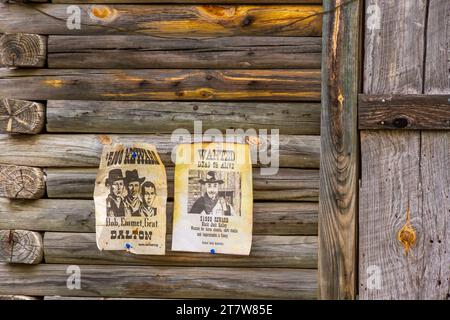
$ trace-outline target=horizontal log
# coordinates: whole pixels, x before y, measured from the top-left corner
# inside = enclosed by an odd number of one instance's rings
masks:
[[[166,254],[162,256],[152,255],[136,255],[121,251],[101,251],[97,248],[95,233],[62,233],[46,232],[44,239],[44,254],[46,263],[81,264],[150,265],[185,266],[195,266],[261,267],[306,268],[317,268],[317,236],[253,236],[251,254],[247,256],[225,255],[216,254],[175,252],[170,250],[172,237],[167,237]]]
[[[314,169],[310,170],[281,168],[276,175],[261,175],[258,169],[253,169],[253,194],[254,200],[261,201],[318,201],[319,185],[319,171]],[[98,169],[94,168],[45,168],[46,178],[47,196],[50,198],[57,198],[92,199],[95,185],[95,181]],[[168,198],[173,200],[174,190],[174,172],[173,167],[168,167],[166,170],[168,185]]]
[[[49,100],[47,104],[47,132],[116,133],[170,133],[179,128],[184,128],[194,133],[194,121],[199,121],[203,130],[214,128],[224,131],[229,128],[250,129],[279,129],[281,134],[320,134],[320,103],[269,103],[223,102],[197,102],[129,101],[95,101],[73,100]]]
[[[0,164],[0,197],[20,199],[37,199],[42,197],[45,192],[45,179],[43,170],[40,168],[12,165],[8,165]]]
[[[171,159],[171,153],[177,143],[171,141],[171,135],[153,135],[149,134],[135,135],[128,134],[124,135],[67,134],[43,134],[32,136],[13,136],[0,134],[0,163],[42,167],[98,167],[102,150],[104,144],[115,143],[130,144],[140,142],[154,144],[166,166],[173,166]],[[320,145],[319,136],[279,135],[279,167],[319,168]]]
[[[262,68],[273,69],[297,68],[320,69],[321,63],[321,37],[232,37],[200,38],[193,39],[179,38],[165,38],[146,36],[127,36],[123,35],[113,36],[49,36],[48,53],[48,68],[109,68],[113,66],[117,68],[180,68],[235,69],[258,69]]]
[[[47,52],[47,37],[36,34],[29,34],[20,33],[16,34],[4,34],[0,36],[0,67],[44,67],[46,62]]]
[[[79,290],[72,290],[67,286],[69,265],[49,264],[42,264],[35,266],[26,266],[0,265],[0,294],[53,296],[51,295],[121,297],[188,298],[263,299],[315,299],[317,294],[317,270],[311,269],[253,268],[233,268],[187,267],[182,269],[174,267],[80,265],[79,269],[81,276],[81,286]]]
[[[359,129],[408,129],[421,130],[428,129],[437,130],[439,129],[446,130],[450,129],[450,95],[364,95],[359,95],[359,105],[358,109],[359,121]]]
[[[165,0],[164,3],[196,3],[205,4],[209,3],[226,4],[240,4],[244,3],[253,4],[268,4],[272,3],[281,4],[321,4],[323,0],[244,0],[246,1],[240,0]],[[75,2],[78,3],[85,3],[106,4],[111,3],[116,4],[125,3],[130,3],[130,0],[70,0],[52,0],[51,3],[69,3],[71,4]],[[161,3],[163,0],[133,0],[132,3],[144,3],[148,4],[155,3]],[[46,0],[33,0],[33,2],[46,2]]]
[[[199,36],[228,36],[251,35],[294,36],[320,36],[322,17],[318,14],[321,10],[321,5],[266,5],[262,6],[252,5],[219,5],[93,5],[79,5],[80,13],[80,25],[73,19],[68,19],[67,5],[49,4],[39,4],[23,6],[12,4],[0,4],[0,29],[7,33],[27,32],[31,33],[61,35],[116,34],[140,34],[156,36],[182,36],[186,37]]]
[[[38,297],[29,296],[17,295],[0,295],[0,300],[43,300]]]
[[[3,98],[5,99],[0,99],[0,133],[11,133],[34,134],[38,133],[43,129],[45,121],[45,106],[41,103],[30,101],[10,99]]]
[[[26,230],[13,230],[10,229],[6,230],[0,230],[0,263],[36,264],[39,264],[43,259],[43,240],[40,233]]]
[[[75,99],[90,100],[217,100],[320,101],[320,69],[290,70],[217,70],[185,69],[39,69],[30,70],[26,69],[0,69],[0,96],[6,96],[10,98],[32,100],[71,100]]]
[[[0,198],[0,229],[26,229],[38,231],[69,232],[95,232],[95,217],[93,200],[76,200],[44,199],[32,201],[18,200],[13,201]],[[317,203],[267,202],[256,202],[253,209],[254,217],[253,233],[265,235],[317,235],[317,213],[318,207]],[[167,232],[171,234],[172,228],[173,202],[167,202]]]

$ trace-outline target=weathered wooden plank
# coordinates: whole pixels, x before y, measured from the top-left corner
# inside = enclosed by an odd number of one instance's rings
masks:
[[[222,36],[245,35],[312,36],[320,36],[322,17],[318,14],[321,10],[321,5],[230,5],[116,5],[79,5],[80,13],[80,28],[67,12],[67,5],[49,4],[32,4],[25,6],[10,4],[0,4],[0,30],[10,33],[27,32],[42,34],[67,35],[110,34],[142,34],[156,36]]]
[[[0,230],[0,263],[38,264],[43,260],[43,240],[40,233],[26,230]]]
[[[424,92],[428,94],[450,94],[450,17],[450,2],[446,0],[429,0],[428,15],[427,23],[425,73]]]
[[[366,7],[365,49],[364,66],[364,92],[375,94],[389,94],[393,93],[412,94],[422,94],[423,74],[425,17],[427,0],[407,1],[366,0]]]
[[[358,109],[359,125],[359,129],[436,129],[450,129],[450,95],[364,95],[359,95],[359,105]]]
[[[421,173],[420,180],[422,187],[423,204],[422,206],[423,252],[422,260],[419,262],[421,270],[417,275],[420,288],[417,293],[417,297],[420,299],[448,300],[450,296],[450,270],[449,266],[450,258],[450,145],[450,132],[433,132],[422,132],[421,137]]]
[[[32,201],[0,199],[0,229],[25,229],[37,231],[70,232],[95,232],[95,223],[94,204],[92,200],[44,199]],[[266,202],[254,202],[254,218],[253,233],[264,235],[317,235],[317,219],[318,203]],[[167,212],[167,232],[172,233],[172,221],[173,203],[168,201]]]
[[[323,0],[245,0],[247,1],[239,0],[165,0],[164,3],[198,3],[202,4],[215,3],[223,5],[224,4],[240,4],[244,3],[253,4],[268,4],[272,3],[281,4],[321,4]],[[77,3],[88,3],[103,4],[112,3],[116,4],[123,3],[130,3],[130,0],[76,0]],[[149,3],[147,4],[156,3],[161,3],[163,0],[133,0],[132,3]],[[74,3],[74,0],[52,0],[51,3]],[[45,2],[45,0],[32,0],[36,2],[42,1]]]
[[[27,296],[19,295],[0,295],[0,300],[43,300],[38,297]]]
[[[154,101],[150,102],[140,101],[95,101],[73,100],[49,100],[47,104],[47,132],[138,133],[171,133],[178,128],[184,128],[194,133],[194,121],[201,121],[202,130],[214,128],[224,131],[229,128],[252,129],[279,129],[281,134],[320,134],[320,103],[275,103],[217,102],[172,102]]]
[[[171,68],[254,69],[265,68],[272,69],[297,68],[316,69],[320,68],[321,39],[317,37],[273,37],[269,36],[255,37],[220,37],[185,39],[187,38],[165,38],[146,36],[121,35],[115,36],[105,35],[107,36],[50,36],[48,47],[48,68],[109,68],[113,67],[118,68]]]
[[[56,69],[38,69],[30,70],[24,69],[10,70],[0,70],[0,94],[10,98],[34,100],[70,100],[74,99],[91,100],[219,100],[316,101],[320,100],[320,70],[309,69],[301,70],[238,70],[164,69]]]
[[[420,132],[408,131],[361,131],[362,170],[361,174],[359,239],[360,255],[360,289],[359,294],[362,299],[419,299],[420,295],[421,279],[424,269],[424,249],[428,244],[429,238],[425,236],[426,231],[423,225],[421,191],[419,186],[420,180]],[[411,243],[412,247],[408,253],[398,238],[400,229],[408,222],[407,212],[408,206],[410,213],[410,224],[416,236],[415,244]]]
[[[8,165],[0,164],[0,197],[20,199],[37,199],[42,197],[45,193],[45,178],[43,170],[39,168],[30,167],[13,165]]]
[[[0,99],[0,133],[17,133],[34,134],[38,133],[43,129],[45,121],[45,106],[41,103],[31,101],[8,99]]]
[[[355,1],[342,6],[343,1],[328,0],[324,2],[324,11],[336,9],[324,17],[322,87],[321,145],[320,174],[319,229],[319,298],[324,299],[354,299],[356,295],[356,274],[357,270],[356,249],[356,233],[358,170],[357,98],[359,79],[360,32],[361,2]]]
[[[276,175],[261,175],[260,170],[256,169],[253,170],[253,194],[254,200],[261,201],[317,201],[319,193],[319,170],[309,170],[281,168]],[[45,168],[46,178],[47,196],[50,198],[65,198],[92,199],[95,185],[95,181],[98,169],[93,168]],[[174,195],[174,171],[172,167],[166,168],[168,186],[168,198],[171,199]]]
[[[0,35],[0,66],[5,67],[41,67],[45,66],[47,53],[47,37],[36,34],[29,34],[19,33],[17,34],[6,34]]]
[[[53,295],[123,297],[191,298],[276,299],[314,299],[317,294],[317,270],[308,269],[248,268],[230,268],[186,267],[182,271],[177,267],[106,266],[79,265],[82,282],[80,290],[70,290],[67,285],[68,275],[68,265],[42,264],[35,266],[22,266],[0,265],[0,294]]]
[[[44,253],[46,263],[83,264],[150,265],[187,266],[258,267],[308,268],[317,268],[317,236],[253,236],[251,255],[247,256],[221,255],[176,252],[170,250],[171,236],[167,236],[167,247],[166,254],[162,256],[150,255],[136,255],[118,251],[100,251],[97,247],[94,233],[60,233],[46,232],[44,240]]]
[[[156,146],[164,164],[168,166],[173,166],[171,159],[171,153],[178,141],[171,141],[171,135],[153,135],[149,134],[135,135],[128,134],[124,135],[64,134],[43,134],[32,136],[12,136],[0,133],[0,163],[44,167],[98,167],[102,149],[104,144],[115,143],[130,144],[140,142],[151,143]],[[279,167],[314,168],[318,168],[320,151],[319,136],[279,135]],[[186,144],[189,140],[183,140]]]

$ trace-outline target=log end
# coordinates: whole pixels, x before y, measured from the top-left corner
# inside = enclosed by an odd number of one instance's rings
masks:
[[[39,133],[43,129],[45,120],[45,106],[41,103],[23,100],[9,99],[0,99],[0,133],[10,133],[33,134]]]
[[[7,263],[34,264],[39,264],[43,259],[43,241],[41,233],[24,230],[0,230],[0,262]]]
[[[19,199],[39,199],[45,194],[45,176],[43,170],[39,168],[10,165],[0,165],[0,197]]]
[[[16,34],[5,34],[0,37],[0,66],[7,67],[44,67],[46,62],[47,48],[47,38],[44,36],[33,34],[18,33]]]

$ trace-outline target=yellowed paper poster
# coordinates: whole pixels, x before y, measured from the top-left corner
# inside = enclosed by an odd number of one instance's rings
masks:
[[[213,253],[249,255],[252,240],[253,206],[252,179],[252,168],[248,144],[226,143],[196,143],[178,145],[176,153],[175,184],[175,197],[173,221],[173,230],[172,251],[208,252]]]
[[[154,145],[140,143],[127,146],[119,144],[105,146],[102,155],[94,193],[96,222],[96,233],[97,245],[100,250],[124,250],[137,254],[151,254],[160,255],[165,254],[167,182],[165,169]]]

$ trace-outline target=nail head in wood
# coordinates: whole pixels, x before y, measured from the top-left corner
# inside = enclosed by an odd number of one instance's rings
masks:
[[[33,34],[18,33],[16,34],[5,34],[0,37],[0,66],[7,67],[43,67],[45,66],[47,51],[47,38],[44,36]]]
[[[45,194],[45,178],[43,170],[39,168],[11,165],[0,165],[0,197],[19,199],[39,199]]]
[[[16,133],[35,134],[41,132],[44,126],[45,118],[45,106],[41,103],[31,101],[11,99],[5,99],[0,99],[0,133]]]
[[[41,233],[24,230],[0,230],[0,262],[7,263],[36,264],[40,263],[43,258],[43,242]]]

